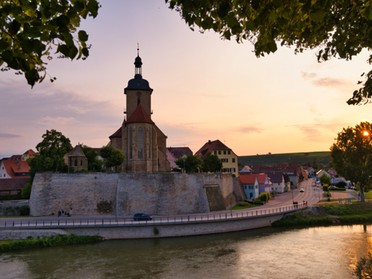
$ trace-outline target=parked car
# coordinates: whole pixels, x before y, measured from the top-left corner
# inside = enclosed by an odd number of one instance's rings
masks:
[[[134,213],[133,220],[136,221],[147,221],[152,220],[152,216],[147,214],[141,213],[136,213],[135,215]]]
[[[304,192],[304,188],[302,188],[301,187],[300,192]]]

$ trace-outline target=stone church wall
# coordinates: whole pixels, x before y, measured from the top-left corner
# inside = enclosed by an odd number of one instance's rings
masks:
[[[76,174],[38,173],[34,179],[30,200],[30,213],[34,216],[56,215],[62,210],[73,215],[93,215],[106,214],[124,217],[131,216],[138,211],[154,215],[166,215],[181,214],[204,213],[228,208],[242,198],[242,194],[235,178],[230,175],[200,174],[162,173],[117,173],[113,174],[101,173]],[[211,191],[206,189],[216,189]]]

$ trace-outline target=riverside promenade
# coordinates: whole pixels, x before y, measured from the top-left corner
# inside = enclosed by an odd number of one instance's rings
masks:
[[[122,239],[145,238],[173,237],[232,232],[246,230],[271,226],[271,223],[282,218],[286,214],[305,209],[307,206],[306,202],[276,207],[253,209],[237,211],[233,210],[201,214],[166,216],[154,216],[152,220],[148,221],[135,221],[131,218],[123,218],[95,216],[88,217],[84,216],[64,217],[41,217],[19,218],[5,218],[0,221],[0,239],[19,239],[31,237],[46,236],[61,234],[90,235],[99,235],[106,239]]]

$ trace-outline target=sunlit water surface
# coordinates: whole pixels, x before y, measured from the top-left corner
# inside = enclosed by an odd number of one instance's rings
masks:
[[[36,249],[34,250],[0,254],[0,278],[4,279],[51,278],[90,278],[94,279],[109,278],[279,278],[299,278],[354,278],[353,272],[356,264],[360,257],[366,256],[372,247],[372,226],[338,226],[292,230],[264,229],[226,234],[193,237],[146,240],[124,240],[106,241],[98,244],[69,247]]]

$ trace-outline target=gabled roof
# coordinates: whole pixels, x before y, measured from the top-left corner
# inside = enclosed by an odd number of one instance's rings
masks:
[[[274,183],[280,183],[284,181],[284,176],[282,172],[268,172],[267,174],[270,179],[271,182]]]
[[[240,169],[239,172],[239,173],[243,174],[252,173],[253,169],[252,171],[252,168],[246,165]]]
[[[80,145],[76,145],[71,151],[66,154],[66,156],[71,157],[86,157],[82,148]]]
[[[193,153],[189,147],[167,147],[167,150],[177,159],[178,159],[184,156],[188,156],[193,155]]]
[[[216,140],[212,141],[210,140],[202,146],[195,154],[196,155],[204,156],[205,155],[214,151],[218,151],[219,150],[223,151],[224,150],[229,151],[233,151],[229,148],[219,140]]]
[[[254,174],[243,174],[239,176],[240,182],[240,183],[245,184],[254,184],[256,179],[257,179],[258,184],[264,185],[267,181],[268,183],[267,178],[268,178],[266,174],[262,173],[256,173]]]
[[[122,126],[120,126],[120,127],[115,133],[108,137],[111,139],[114,138],[122,138]]]
[[[29,164],[25,161],[20,160],[20,154],[19,157],[15,155],[8,159],[3,159],[2,162],[7,174],[12,178],[16,178],[28,176],[29,174],[30,168]]]
[[[36,152],[31,149],[28,150],[24,153],[23,153],[22,157],[34,157],[36,154]]]
[[[128,117],[127,122],[128,123],[147,123],[154,124],[154,123],[151,119],[150,115],[147,114],[144,110],[141,104],[138,104],[136,108],[132,114]]]
[[[239,178],[241,184],[251,184],[251,185],[255,184],[257,177],[255,174],[243,174],[245,175],[240,175]]]

